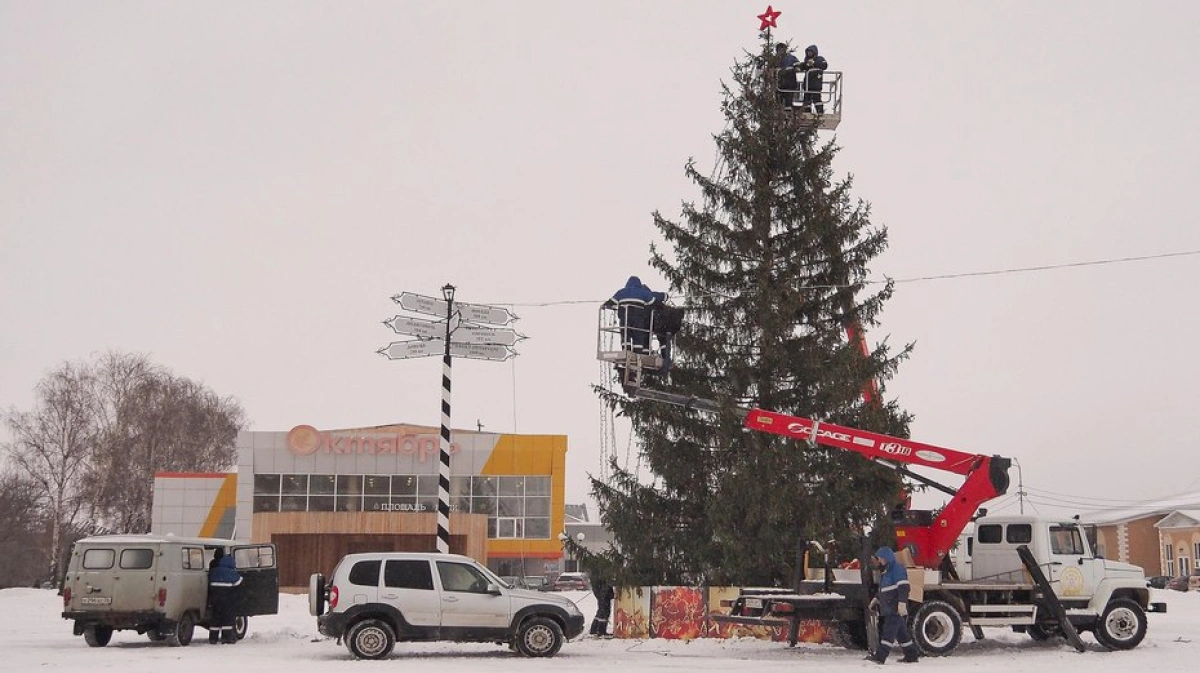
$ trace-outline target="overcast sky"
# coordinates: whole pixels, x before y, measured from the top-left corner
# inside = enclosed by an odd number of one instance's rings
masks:
[[[70,2],[0,0],[0,407],[30,408],[35,383],[51,368],[105,349],[137,353],[243,403],[255,431],[285,431],[300,423],[327,429],[401,422],[439,424],[441,360],[386,361],[375,351],[396,338],[381,322],[400,312],[389,298],[400,290],[432,295],[452,282],[461,301],[509,305],[521,316],[519,357],[506,363],[455,360],[453,409],[456,427],[569,435],[567,501],[585,500],[588,474],[599,470],[603,415],[589,387],[602,373],[594,358],[597,305],[634,273],[662,287],[647,265],[654,209],[673,219],[696,193],[682,173],[689,156],[712,171],[722,81],[744,50],[756,50],[765,0],[550,2]],[[1195,205],[1200,166],[1199,2],[804,2],[780,0],[777,36],[801,48],[815,42],[846,81],[836,172],[855,175],[854,195],[873,204],[873,222],[890,230],[890,248],[871,265],[872,277],[905,279],[1200,251]],[[912,438],[958,450],[1015,457],[1033,493],[1093,506],[1107,496],[1116,504],[1200,487],[1197,405],[1200,254],[1152,260],[901,283],[869,339],[917,347],[887,391],[915,416]]]

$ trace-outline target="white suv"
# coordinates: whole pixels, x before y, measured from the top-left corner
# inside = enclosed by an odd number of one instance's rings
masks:
[[[550,657],[559,651],[564,641],[580,635],[584,627],[584,616],[571,599],[546,593],[513,588],[469,557],[449,554],[388,552],[345,555],[337,565],[328,581],[319,572],[310,578],[309,595],[310,613],[318,617],[318,629],[322,634],[340,639],[356,658],[377,659],[388,656],[397,641],[504,642],[526,657]]]

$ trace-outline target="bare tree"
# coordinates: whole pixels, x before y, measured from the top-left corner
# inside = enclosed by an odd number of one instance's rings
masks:
[[[145,532],[150,530],[154,475],[158,472],[207,472],[230,469],[235,461],[235,436],[245,423],[242,407],[231,397],[220,397],[203,385],[176,375],[150,362],[146,356],[110,352],[99,355],[92,364],[66,363],[39,382],[34,409],[27,411],[10,410],[2,414],[14,440],[3,446],[15,474],[30,481],[41,510],[36,521],[25,523],[26,531],[44,525],[49,531],[46,555],[51,576],[57,579],[66,547],[76,536],[104,531]]]
[[[97,415],[100,428],[87,480],[89,501],[97,520],[114,529],[126,532],[145,532],[150,530],[154,475],[158,472],[209,472],[230,469],[235,461],[235,439],[237,431],[244,425],[244,412],[235,400],[218,396],[201,384],[172,374],[151,364],[142,356],[108,353],[100,358],[94,381],[99,404]]]
[[[46,556],[40,539],[45,534],[44,518],[40,514],[38,507],[37,485],[28,477],[9,471],[0,476],[0,588],[12,586],[28,586],[41,583],[47,570]]]
[[[43,378],[37,386],[34,409],[24,412],[9,409],[4,419],[14,439],[7,445],[9,459],[19,474],[32,482],[37,500],[43,509],[50,530],[49,569],[51,577],[59,577],[59,561],[64,544],[64,531],[75,526],[84,504],[80,497],[96,433],[91,395],[91,374],[88,367],[74,363],[66,363]]]

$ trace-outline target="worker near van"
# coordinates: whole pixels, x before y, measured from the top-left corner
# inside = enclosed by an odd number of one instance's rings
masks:
[[[236,645],[237,639],[234,627],[236,618],[237,588],[243,580],[236,569],[233,557],[225,554],[224,550],[218,547],[214,552],[214,557],[210,564],[208,583],[210,614],[208,621],[210,644],[223,643]]]
[[[899,645],[905,653],[901,663],[913,663],[919,660],[919,652],[907,625],[908,603],[910,588],[906,567],[898,562],[892,548],[882,547],[872,556],[872,562],[881,572],[879,594],[871,601],[870,608],[883,619],[883,626],[878,650],[866,658],[880,664],[884,664],[894,646]]]

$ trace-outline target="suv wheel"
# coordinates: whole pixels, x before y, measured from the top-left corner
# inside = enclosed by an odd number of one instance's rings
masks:
[[[114,630],[110,626],[96,625],[92,625],[85,628],[83,635],[87,644],[91,647],[105,647],[110,641]]]
[[[234,632],[237,640],[241,640],[244,639],[248,631],[248,617],[241,615],[235,617],[234,628]]]
[[[527,657],[549,657],[554,655],[561,649],[564,639],[562,631],[557,622],[545,617],[534,617],[522,623],[517,633],[516,648],[518,652]]]
[[[347,647],[356,658],[365,659],[380,659],[388,656],[394,647],[395,637],[393,630],[383,621],[376,619],[365,619],[354,624],[347,632],[345,637]]]

